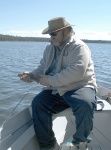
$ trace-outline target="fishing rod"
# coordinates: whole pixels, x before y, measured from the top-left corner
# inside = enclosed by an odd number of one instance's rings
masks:
[[[5,124],[12,115],[16,109],[25,98],[30,91],[31,90],[36,87],[35,86],[35,85],[29,89],[24,96],[17,104],[12,111],[6,118],[4,122],[2,124],[0,128],[0,141],[1,139],[1,132],[3,129],[4,124]],[[30,75],[26,72],[22,74],[18,74],[18,77],[20,77],[21,81],[23,77],[26,76],[31,78],[32,80],[37,82],[38,81],[34,78],[32,77],[34,76]]]

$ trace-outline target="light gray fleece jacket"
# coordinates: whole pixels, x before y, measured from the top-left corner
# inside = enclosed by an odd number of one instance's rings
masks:
[[[56,72],[57,72],[55,75],[47,77],[51,87],[46,87],[49,89],[57,89],[60,95],[62,95],[66,92],[72,90],[83,87],[89,87],[96,88],[96,82],[94,70],[94,66],[93,62],[91,58],[91,54],[90,50],[86,44],[82,41],[78,39],[76,39],[73,35],[70,40],[63,48],[60,55],[57,65]],[[51,44],[47,46],[44,52],[43,57],[40,62],[40,64],[38,67],[38,68],[31,72],[36,79],[39,80],[39,74],[47,74],[47,72],[53,60],[54,56],[54,51],[55,49],[53,45]]]

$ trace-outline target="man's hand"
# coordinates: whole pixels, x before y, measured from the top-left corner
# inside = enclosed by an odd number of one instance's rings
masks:
[[[29,73],[30,72],[25,72],[21,74],[18,74],[18,75],[22,81],[30,83],[34,81],[31,77]]]
[[[40,75],[40,78],[39,83],[42,85],[46,86],[50,86],[48,80],[48,75]]]

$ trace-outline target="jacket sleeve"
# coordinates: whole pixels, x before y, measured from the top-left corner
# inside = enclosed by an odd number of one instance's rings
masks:
[[[62,70],[58,73],[53,76],[49,76],[48,78],[50,86],[55,87],[59,87],[67,85],[71,83],[77,82],[83,79],[85,73],[87,69],[90,58],[90,49],[89,51],[88,47],[84,46],[85,45],[81,46],[80,45],[78,46],[70,52],[68,56],[69,58],[69,63],[67,67],[66,68]]]

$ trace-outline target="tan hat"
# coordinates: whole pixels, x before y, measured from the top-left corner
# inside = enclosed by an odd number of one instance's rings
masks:
[[[64,17],[57,17],[59,18],[54,18],[48,21],[48,27],[42,31],[42,34],[49,34],[53,32],[57,31],[70,26],[74,26],[72,25],[71,25],[67,22],[66,21]]]

